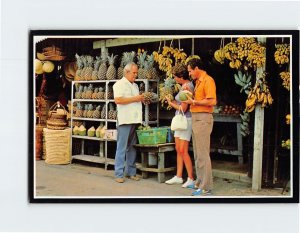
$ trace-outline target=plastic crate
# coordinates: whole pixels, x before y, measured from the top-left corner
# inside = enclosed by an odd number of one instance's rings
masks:
[[[168,130],[166,127],[162,128],[158,128],[152,128],[148,130],[136,130],[138,138],[139,144],[146,144],[150,145],[157,144],[166,143],[167,138],[167,134]]]

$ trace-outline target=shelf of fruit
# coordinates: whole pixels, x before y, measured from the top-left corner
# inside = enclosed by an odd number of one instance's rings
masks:
[[[157,104],[155,113],[149,111],[149,104],[158,102],[158,76],[153,66],[154,60],[153,55],[147,55],[147,53],[137,54],[134,52],[125,52],[120,57],[120,67],[115,67],[115,63],[117,56],[103,51],[100,57],[93,57],[89,55],[76,55],[77,70],[72,85],[71,98],[71,125],[73,129],[72,139],[81,139],[81,155],[73,155],[75,159],[99,163],[104,163],[106,168],[108,164],[114,164],[114,160],[108,157],[115,157],[107,154],[109,150],[109,146],[107,142],[116,141],[117,112],[113,94],[113,85],[122,78],[125,65],[131,62],[136,58],[139,68],[138,77],[135,81],[139,87],[140,93],[144,95],[145,101],[143,109],[143,120],[145,124],[159,124],[159,105]],[[94,140],[99,141],[99,156],[88,156],[84,151],[85,140]]]
[[[73,138],[85,139],[92,140],[104,141],[108,139],[106,139],[93,136],[95,137],[92,137],[86,136],[72,135]]]

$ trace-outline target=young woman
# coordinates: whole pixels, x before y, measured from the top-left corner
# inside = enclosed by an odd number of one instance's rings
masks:
[[[183,182],[182,174],[184,165],[187,171],[188,177],[186,182],[182,185],[183,189],[190,185],[194,184],[193,172],[193,168],[190,156],[188,152],[189,144],[191,139],[192,131],[192,126],[191,113],[189,109],[189,104],[181,102],[179,98],[179,92],[175,97],[175,101],[171,101],[170,98],[167,98],[168,104],[172,107],[177,110],[175,114],[179,114],[181,108],[187,118],[188,126],[187,130],[179,131],[175,131],[174,138],[175,136],[175,146],[177,154],[177,172],[175,176],[169,180],[164,183],[168,184],[182,184]],[[181,90],[187,90],[193,93],[194,87],[191,81],[190,81],[188,72],[186,66],[182,64],[177,64],[179,65],[174,66],[172,72],[173,72],[173,76],[176,82],[181,85]]]

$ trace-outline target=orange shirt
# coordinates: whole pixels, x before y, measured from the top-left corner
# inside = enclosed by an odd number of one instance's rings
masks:
[[[196,85],[194,91],[194,99],[197,101],[204,99],[208,99],[212,98],[216,99],[216,87],[214,79],[205,72],[201,77],[196,80]],[[190,111],[193,112],[204,112],[213,113],[213,106],[194,105],[190,105]]]

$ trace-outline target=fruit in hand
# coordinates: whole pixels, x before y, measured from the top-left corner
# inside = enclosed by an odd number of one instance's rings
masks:
[[[188,100],[188,97],[192,98],[193,95],[190,91],[186,90],[182,90],[184,91],[180,91],[179,96],[180,101],[184,101]]]

